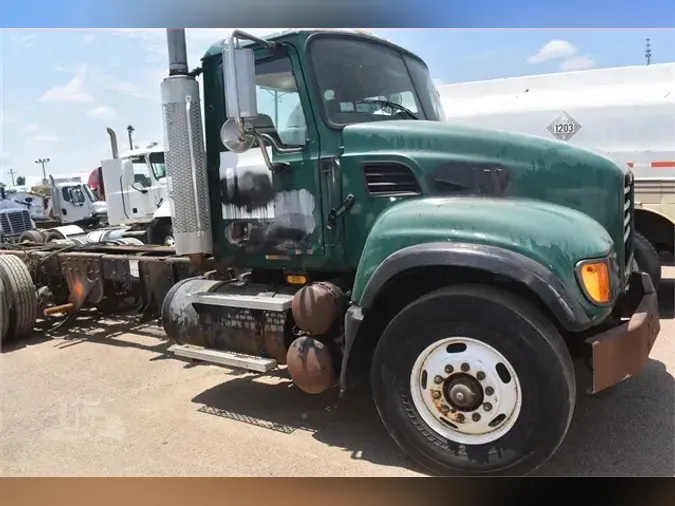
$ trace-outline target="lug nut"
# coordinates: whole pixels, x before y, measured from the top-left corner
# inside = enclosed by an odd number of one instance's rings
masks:
[[[441,397],[441,393],[438,391],[432,391],[432,397],[435,399],[439,399]]]
[[[475,423],[476,422],[480,421],[481,417],[479,413],[475,413],[472,415],[472,419]]]
[[[462,413],[458,413],[460,414],[457,414],[456,420],[461,423],[464,422],[465,418],[465,417]]]
[[[445,368],[445,372],[448,374],[450,374],[454,372],[454,367],[451,365],[446,365]]]
[[[477,379],[480,381],[484,380],[486,376],[484,372],[480,371],[476,374]]]
[[[492,405],[491,403],[484,403],[483,405],[483,409],[487,412],[491,411],[493,406]]]
[[[488,387],[485,388],[485,394],[489,396],[490,396],[494,394],[494,390],[493,388],[488,386]]]
[[[434,382],[437,384],[441,384],[443,382],[443,378],[440,376],[438,375],[434,377]]]
[[[440,409],[442,414],[445,415],[447,415],[450,410],[450,408],[446,405],[442,405]]]
[[[465,372],[469,371],[470,367],[471,366],[467,363],[462,363],[461,368],[462,371]]]

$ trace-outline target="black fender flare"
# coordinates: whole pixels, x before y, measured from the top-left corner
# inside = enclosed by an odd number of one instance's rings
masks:
[[[544,265],[522,254],[496,246],[465,243],[443,242],[420,244],[404,248],[393,253],[380,264],[370,278],[358,302],[351,305],[345,314],[345,342],[340,379],[340,392],[342,396],[346,388],[346,374],[349,355],[364,317],[388,282],[398,275],[412,268],[442,266],[477,269],[512,279],[526,286],[541,299],[565,329],[572,332],[580,332],[590,327],[593,323],[582,307],[564,283]]]

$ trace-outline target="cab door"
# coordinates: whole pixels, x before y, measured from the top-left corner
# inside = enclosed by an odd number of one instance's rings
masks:
[[[286,259],[309,256],[318,258],[324,255],[324,243],[318,154],[319,150],[315,123],[312,118],[305,82],[299,69],[299,62],[293,50],[287,55],[272,57],[263,48],[256,53],[256,89],[259,117],[250,122],[257,131],[269,135],[282,150],[274,150],[266,141],[266,149],[274,165],[273,172],[266,164],[260,148],[256,144],[242,154],[221,150],[219,164],[220,190],[222,209],[224,251],[231,253],[238,251],[263,255],[266,260]]]

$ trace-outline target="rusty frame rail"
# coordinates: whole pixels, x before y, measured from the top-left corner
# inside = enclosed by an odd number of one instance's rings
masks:
[[[172,248],[150,245],[104,245],[96,244],[76,245],[48,244],[17,247],[0,247],[0,255],[15,255],[27,265],[37,288],[46,287],[51,291],[51,304],[42,311],[45,316],[63,312],[74,312],[85,306],[95,306],[126,291],[129,295],[140,293],[140,308],[146,316],[159,316],[163,300],[171,287],[180,280],[201,275],[187,257],[178,257]],[[213,259],[208,259],[205,268],[213,269]]]

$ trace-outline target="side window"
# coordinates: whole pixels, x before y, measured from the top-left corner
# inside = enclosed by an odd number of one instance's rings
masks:
[[[291,147],[304,146],[307,142],[307,128],[304,111],[302,107],[295,77],[292,71],[291,62],[289,58],[262,61],[256,64],[256,86],[259,117],[253,122],[261,131],[276,137],[281,144]]]
[[[71,191],[70,187],[67,187],[63,186],[61,192],[62,190],[62,197],[65,202],[71,202]]]
[[[144,158],[140,157],[137,159],[132,159],[134,171],[134,183],[143,187],[150,187],[152,184],[149,170]]]
[[[80,186],[76,186],[71,188],[71,192],[73,204],[78,205],[82,205],[85,201],[85,197],[81,187]]]
[[[166,177],[166,170],[164,157],[164,153],[152,153],[149,155],[149,159],[155,179],[158,180],[162,178]]]

